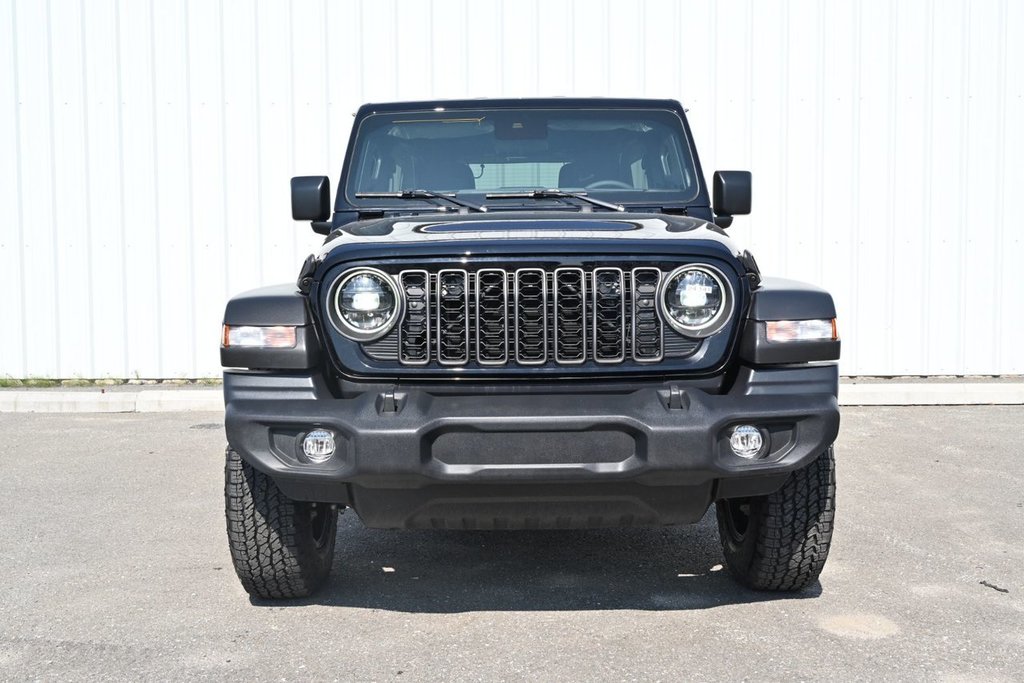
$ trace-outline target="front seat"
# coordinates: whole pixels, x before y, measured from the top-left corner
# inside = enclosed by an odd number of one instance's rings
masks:
[[[422,165],[418,170],[419,189],[438,191],[458,191],[475,189],[475,180],[472,170],[464,163],[444,161],[440,161]]]
[[[628,182],[612,164],[605,165],[576,162],[570,162],[563,165],[559,171],[558,188],[585,188],[589,185],[601,181],[608,180]]]

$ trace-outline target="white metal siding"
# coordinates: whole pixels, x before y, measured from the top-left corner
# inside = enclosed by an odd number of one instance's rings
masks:
[[[364,101],[473,96],[593,95],[679,98],[687,107],[705,169],[752,169],[755,179],[754,215],[738,218],[731,232],[751,247],[765,272],[821,283],[835,294],[841,317],[844,374],[990,374],[1024,372],[1024,290],[1018,270],[1024,262],[1019,200],[1024,189],[1024,4],[1013,0],[862,2],[509,1],[257,2],[253,0],[0,0],[0,376],[167,377],[217,375],[219,322],[226,297],[252,287],[292,279],[319,238],[289,217],[288,178],[294,174],[339,174],[352,113]]]

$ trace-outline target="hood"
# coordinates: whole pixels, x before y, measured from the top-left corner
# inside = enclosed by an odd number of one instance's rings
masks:
[[[642,213],[571,213],[560,212],[498,212],[428,216],[404,216],[354,222],[334,231],[324,243],[319,255],[321,260],[332,252],[346,247],[367,246],[392,247],[452,244],[452,249],[464,250],[478,243],[516,242],[519,247],[524,241],[545,243],[549,246],[575,242],[663,241],[680,242],[709,242],[734,255],[739,253],[737,247],[724,231],[713,224],[699,218]]]

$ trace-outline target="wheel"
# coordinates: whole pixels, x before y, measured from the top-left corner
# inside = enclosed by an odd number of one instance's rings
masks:
[[[830,445],[820,456],[807,466],[792,473],[782,488],[770,495],[750,498],[721,500],[716,503],[718,525],[727,567],[739,582],[753,589],[786,591],[802,589],[817,579],[826,561],[832,536],[835,507],[835,465],[833,449]]]
[[[270,477],[256,470],[229,447],[226,451],[225,482],[226,523],[231,556],[235,570],[245,590],[252,596],[268,599],[296,598],[308,596],[320,586],[329,574],[333,558],[338,516],[337,505],[295,501],[284,495]]]

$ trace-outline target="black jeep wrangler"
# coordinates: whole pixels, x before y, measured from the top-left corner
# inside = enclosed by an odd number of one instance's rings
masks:
[[[794,590],[816,580],[826,560],[833,527],[835,486],[832,444],[838,433],[838,341],[832,297],[820,288],[761,275],[754,258],[725,234],[735,215],[750,213],[751,175],[722,170],[706,185],[683,109],[675,100],[559,99],[445,101],[366,105],[357,112],[332,210],[328,177],[293,178],[292,215],[326,236],[324,246],[304,262],[295,283],[249,291],[227,302],[222,341],[227,440],[226,511],[230,549],[238,576],[250,595],[288,599],[312,593],[330,573],[340,508],[352,508],[368,527],[434,529],[556,529],[696,523],[714,501],[727,567],[740,582],[755,589]]]

